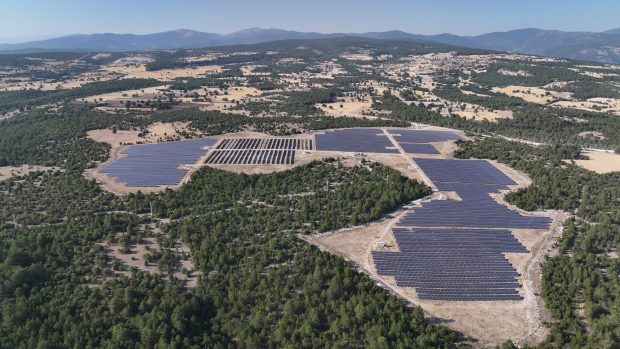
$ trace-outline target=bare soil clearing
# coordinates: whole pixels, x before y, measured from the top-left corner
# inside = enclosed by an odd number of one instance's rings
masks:
[[[580,166],[589,170],[602,174],[616,171],[620,171],[620,154],[610,153],[612,152],[592,151],[585,151],[583,155],[587,155],[591,159],[587,160],[574,160],[575,163]]]
[[[552,96],[552,91],[546,90],[542,88],[535,87],[515,86],[508,86],[503,88],[497,87],[493,87],[492,90],[493,92],[502,93],[514,97],[518,97],[528,102],[540,104],[546,104],[554,100]]]
[[[176,78],[187,77],[193,77],[205,74],[220,72],[222,68],[216,65],[198,67],[175,69],[166,69],[154,71],[147,71],[144,64],[137,65],[109,66],[103,68],[111,72],[124,74],[126,78],[132,78],[155,79],[162,81],[171,81]]]
[[[185,122],[163,123],[158,122],[149,126],[144,133],[142,130],[117,130],[116,133],[111,129],[104,129],[92,130],[87,132],[87,137],[95,141],[108,143],[114,148],[124,145],[130,144],[151,143],[174,139],[181,139],[181,132],[194,131],[189,129],[189,123]],[[140,132],[144,134],[142,137],[139,136]]]

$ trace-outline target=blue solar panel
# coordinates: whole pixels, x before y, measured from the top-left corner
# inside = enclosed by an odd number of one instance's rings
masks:
[[[223,149],[237,149],[241,150],[256,149],[298,150],[312,150],[312,140],[300,138],[229,138],[227,139],[223,139],[218,145],[216,149],[220,150]]]
[[[131,146],[120,152],[125,156],[113,162],[102,168],[101,172],[117,178],[118,181],[132,187],[155,187],[161,185],[173,185],[178,183],[187,172],[187,170],[177,168],[183,164],[193,164],[202,156],[206,154],[207,148],[213,146],[217,141],[213,139],[196,139],[189,140]]]
[[[422,130],[400,129],[389,129],[388,131],[394,138],[397,142],[416,143],[422,143],[443,142],[448,141],[463,140],[464,138],[457,133],[452,131],[434,130]]]
[[[316,134],[316,149],[323,151],[365,152],[366,153],[399,153],[399,151],[381,129],[371,128],[356,128],[354,129],[344,129],[325,131],[325,134]]]
[[[415,287],[420,299],[451,300],[471,301],[476,300],[520,300],[518,289],[520,286],[516,280],[519,275],[502,253],[509,252],[523,253],[528,251],[514,237],[509,230],[459,229],[433,229],[429,228],[413,229],[394,228],[393,234],[400,251],[396,252],[380,251],[371,252],[378,274],[395,276],[396,284],[403,287]]]
[[[234,149],[230,150],[222,149],[217,149],[212,151],[206,161],[207,164],[230,164],[241,165],[278,164],[294,164],[296,150],[261,149]]]
[[[404,151],[408,153],[427,154],[440,154],[438,150],[432,145],[431,144],[427,144],[421,143],[423,144],[413,143],[399,143],[399,144]]]
[[[462,200],[431,201],[405,215],[398,224],[403,226],[430,227],[461,227],[484,228],[522,228],[543,229],[548,228],[551,220],[547,217],[524,216],[517,212],[497,203],[489,194],[505,189],[516,183],[486,160],[453,160],[414,158],[415,161],[438,189],[445,191],[455,191]]]

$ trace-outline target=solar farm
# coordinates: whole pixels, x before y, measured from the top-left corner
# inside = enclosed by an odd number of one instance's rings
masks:
[[[222,170],[252,174],[287,170],[295,166],[328,157],[336,157],[345,164],[355,165],[364,161],[377,161],[400,171],[403,175],[426,183],[434,188],[434,194],[405,208],[392,219],[349,230],[309,241],[354,261],[379,283],[414,303],[421,304],[434,316],[457,321],[450,326],[467,330],[471,326],[476,326],[475,333],[493,325],[500,332],[508,329],[494,325],[494,319],[506,318],[508,311],[513,320],[527,325],[541,301],[528,281],[540,276],[539,264],[544,237],[550,234],[553,225],[550,215],[524,213],[510,207],[499,199],[503,193],[525,184],[523,178],[486,160],[460,160],[451,158],[452,142],[465,139],[460,133],[442,129],[355,128],[319,131],[315,133],[288,137],[275,137],[253,132],[243,132],[222,137],[132,146],[120,150],[121,157],[101,167],[99,171],[128,187],[127,192],[138,190],[155,191],[180,184],[190,171],[201,166],[212,166]],[[331,241],[324,244],[322,238]]]
[[[258,173],[287,169],[281,166],[292,166],[329,156],[334,156],[333,152],[362,154],[391,155],[401,156],[403,152],[412,154],[441,155],[435,144],[442,142],[463,139],[457,132],[438,130],[386,129],[376,128],[354,128],[321,131],[311,135],[288,137],[273,137],[253,132],[241,133],[222,138],[218,137],[129,146],[118,151],[119,158],[112,161],[99,168],[93,176],[105,183],[109,189],[121,193],[134,190],[138,188],[153,190],[160,188],[179,185],[192,168],[204,165],[214,165],[221,169],[252,173]],[[196,163],[201,157],[205,157],[204,163]]]
[[[490,230],[438,229],[412,228],[414,229],[395,228],[393,232],[401,252],[393,252],[373,251],[373,257],[378,273],[395,275],[397,285],[403,287],[415,287],[420,299],[477,301],[488,300],[521,300],[518,290],[517,272],[502,254],[507,252],[520,253],[528,252],[512,235],[508,230]]]
[[[486,301],[521,300],[517,279],[518,273],[503,254],[508,253],[528,253],[527,249],[514,237],[509,229],[549,229],[550,218],[524,216],[496,202],[489,194],[506,189],[515,182],[486,160],[468,160],[426,159],[416,158],[415,161],[440,191],[455,191],[462,200],[435,200],[427,202],[407,213],[396,224],[393,234],[400,251],[396,252],[373,251],[372,255],[379,274],[394,276],[398,286],[415,287],[420,300]]]
[[[394,139],[405,153],[435,155],[440,153],[432,143],[438,143],[465,139],[457,133],[451,131],[435,130],[417,130],[395,129],[388,129],[388,132]]]
[[[197,139],[191,140],[139,145],[134,145],[122,150],[120,154],[124,156],[103,167],[100,172],[106,174],[129,187],[152,187],[178,184],[189,170],[180,166],[194,164],[198,159],[206,154],[209,148],[215,144],[217,140],[213,139]]]

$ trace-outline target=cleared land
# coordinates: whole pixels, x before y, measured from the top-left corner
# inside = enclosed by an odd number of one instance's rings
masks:
[[[208,66],[186,68],[174,69],[165,69],[154,71],[147,71],[144,64],[136,65],[106,66],[105,69],[111,72],[124,74],[128,78],[141,78],[148,79],[150,78],[162,81],[171,81],[176,78],[203,75],[203,74],[219,72],[222,68],[216,65]]]
[[[163,141],[180,139],[183,132],[189,132],[196,133],[188,127],[189,123],[175,122],[173,123],[156,123],[151,125],[144,130],[123,130],[101,129],[89,131],[86,136],[95,141],[108,143],[114,148],[129,144],[150,143]]]
[[[365,114],[372,112],[371,105],[371,99],[360,101],[351,98],[347,98],[340,102],[321,104],[315,105],[322,110],[327,114],[333,116],[358,116],[367,117]]]
[[[612,152],[592,151],[585,151],[584,154],[588,156],[590,160],[574,160],[575,163],[580,166],[589,170],[599,173],[607,173],[616,171],[620,171],[620,154],[610,153]]]

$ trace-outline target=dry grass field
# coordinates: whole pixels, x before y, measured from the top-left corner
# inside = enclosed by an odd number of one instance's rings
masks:
[[[520,98],[528,102],[540,104],[546,104],[554,100],[551,94],[551,91],[546,90],[542,88],[535,87],[513,86],[508,86],[503,88],[495,87],[492,90],[493,92],[506,94],[506,95]]]
[[[117,148],[123,145],[143,143],[153,143],[173,139],[177,139],[181,138],[181,132],[190,131],[189,123],[181,122],[176,122],[172,123],[156,123],[151,125],[144,130],[118,130],[115,132],[111,129],[102,129],[92,130],[87,132],[87,137],[97,142],[104,142],[110,144],[113,148]],[[140,137],[141,132],[145,135]],[[197,131],[191,130],[193,132]]]
[[[371,105],[372,103],[370,99],[359,101],[357,99],[349,97],[342,98],[344,101],[335,102],[335,103],[318,104],[314,105],[324,111],[327,115],[336,116],[356,116],[365,117],[364,113],[368,113],[372,112]]]
[[[610,153],[612,152],[592,151],[585,151],[584,154],[588,156],[590,160],[574,160],[575,163],[580,166],[589,170],[599,173],[607,173],[616,171],[620,171],[620,154]]]
[[[215,73],[221,71],[222,67],[216,65],[175,69],[165,69],[154,71],[147,71],[144,64],[139,64],[135,65],[118,65],[106,66],[105,69],[113,73],[118,73],[122,74],[127,78],[133,78],[154,79],[162,81],[171,81],[176,78],[198,76],[211,73]]]

